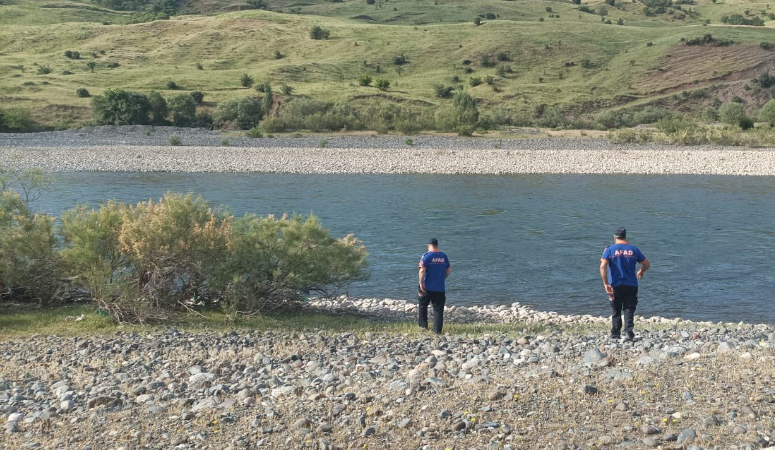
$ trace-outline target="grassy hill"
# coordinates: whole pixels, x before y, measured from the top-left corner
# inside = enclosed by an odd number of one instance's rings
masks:
[[[527,123],[547,108],[558,107],[569,117],[590,121],[596,112],[606,109],[618,110],[652,104],[670,109],[697,112],[706,106],[738,98],[752,111],[771,98],[770,92],[749,81],[775,66],[775,52],[761,47],[762,42],[775,42],[767,3],[747,3],[734,0],[676,5],[659,14],[646,15],[641,2],[582,2],[582,6],[596,12],[583,12],[571,2],[544,0],[486,0],[475,2],[455,0],[392,0],[368,5],[365,0],[323,1],[266,0],[266,10],[239,10],[250,7],[236,0],[194,0],[175,4],[178,10],[194,13],[132,25],[147,9],[120,12],[86,1],[52,0],[0,0],[0,108],[26,108],[37,123],[48,126],[73,126],[90,122],[89,98],[78,98],[74,92],[83,87],[95,96],[111,88],[160,92],[166,96],[182,91],[204,91],[204,110],[231,98],[262,95],[239,85],[244,72],[260,82],[291,86],[291,93],[279,97],[278,103],[300,96],[364,106],[377,100],[432,111],[452,101],[434,96],[434,87],[440,84],[467,90],[477,101],[481,111],[501,109],[517,123]],[[762,17],[766,26],[731,26],[721,23],[722,16]],[[363,74],[391,81],[390,90],[360,86],[356,80]],[[313,40],[308,33],[315,24],[331,31],[328,40]],[[725,44],[685,45],[684,41],[708,35]],[[80,52],[80,60],[65,57],[66,50]],[[174,92],[167,87],[173,81],[180,89]],[[86,65],[91,60],[97,64],[93,71]],[[406,62],[396,65],[396,58],[404,56]],[[484,15],[478,27],[472,20]],[[474,87],[471,78],[482,80]]]

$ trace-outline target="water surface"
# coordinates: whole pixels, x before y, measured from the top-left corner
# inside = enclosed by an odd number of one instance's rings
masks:
[[[364,242],[370,254],[371,278],[352,287],[351,296],[410,299],[414,294],[417,262],[429,237],[437,237],[454,264],[448,287],[448,302],[454,304],[523,302],[541,309],[570,313],[608,314],[607,299],[598,276],[599,258],[617,225],[627,226],[631,242],[639,246],[654,266],[641,284],[639,313],[700,320],[775,322],[775,309],[772,305],[775,276],[771,261],[775,240],[775,177],[584,175],[515,175],[511,176],[211,174],[133,173],[57,173],[54,185],[35,206],[56,214],[81,202],[96,204],[108,199],[133,202],[159,197],[167,191],[200,193],[212,202],[227,204],[236,215],[251,211],[260,214],[315,213],[336,236],[353,233]]]

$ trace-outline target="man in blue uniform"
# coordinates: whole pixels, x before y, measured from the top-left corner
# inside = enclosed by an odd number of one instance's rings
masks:
[[[419,303],[419,327],[428,329],[428,305],[431,304],[433,308],[434,332],[441,335],[443,322],[443,313],[446,299],[445,294],[445,281],[451,270],[451,265],[446,254],[440,251],[437,238],[431,238],[428,243],[428,250],[422,257],[419,263],[419,291],[418,295]]]
[[[619,227],[614,234],[615,243],[611,246],[606,248],[601,257],[600,274],[606,291],[609,295],[610,304],[612,309],[612,320],[611,339],[617,339],[621,338],[622,318],[622,312],[624,312],[625,332],[625,340],[630,341],[634,339],[634,315],[638,301],[638,280],[642,278],[645,272],[650,269],[650,263],[637,247],[628,243],[626,239],[626,228]],[[636,268],[640,264],[640,269]]]

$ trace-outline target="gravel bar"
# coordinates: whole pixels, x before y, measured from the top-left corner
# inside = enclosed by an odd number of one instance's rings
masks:
[[[470,139],[442,136],[412,136],[412,145],[406,144],[407,136],[312,136],[251,139],[227,136],[214,131],[160,127],[129,126],[125,127],[102,127],[54,132],[0,135],[0,163],[23,168],[40,168],[47,172],[194,172],[317,173],[321,174],[350,173],[396,174],[407,173],[477,174],[583,173],[751,175],[775,175],[775,150],[703,146],[616,145],[601,139],[571,139],[549,138],[521,139]],[[183,146],[168,146],[168,138],[174,134],[180,136]],[[228,146],[220,144],[228,138]]]

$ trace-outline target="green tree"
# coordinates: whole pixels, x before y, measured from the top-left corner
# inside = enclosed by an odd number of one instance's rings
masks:
[[[362,86],[370,86],[373,80],[372,77],[366,74],[361,74],[358,79],[359,85]]]
[[[376,79],[375,83],[378,89],[385,91],[389,89],[390,87],[390,83],[388,80],[379,78],[377,79]]]
[[[769,100],[762,108],[759,112],[758,116],[760,121],[768,123],[771,127],[775,125],[775,100]]]
[[[97,65],[95,61],[91,60],[87,62],[87,68],[89,68],[92,73],[93,73]]]
[[[250,129],[256,126],[263,116],[261,105],[258,101],[250,97],[243,97],[245,98],[235,99],[219,104],[215,111],[214,120],[217,125],[222,127],[231,125],[239,129],[246,130]]]
[[[149,114],[151,110],[149,101],[147,97],[140,93],[118,89],[108,89],[103,96],[96,96],[92,98],[91,105],[92,114],[95,122],[101,125],[123,125],[146,124],[150,123]]]
[[[246,73],[241,76],[240,81],[241,86],[245,88],[249,88],[253,85],[254,81],[253,77]]]
[[[329,30],[323,28],[317,25],[316,25],[311,28],[310,33],[310,38],[314,40],[323,40],[328,39],[330,34]]]
[[[149,105],[153,124],[162,124],[166,123],[168,112],[168,104],[164,97],[158,91],[151,91],[148,96]]]
[[[721,105],[719,109],[719,117],[722,122],[727,124],[734,125],[738,125],[742,119],[746,117],[744,106],[742,104],[734,102],[729,102]]]
[[[270,84],[268,81],[264,83],[264,87],[263,108],[264,112],[268,115],[271,111],[274,103],[274,98],[272,89]]]
[[[190,94],[183,93],[173,96],[168,103],[170,112],[172,115],[172,122],[175,127],[192,127],[196,121],[196,102]]]

